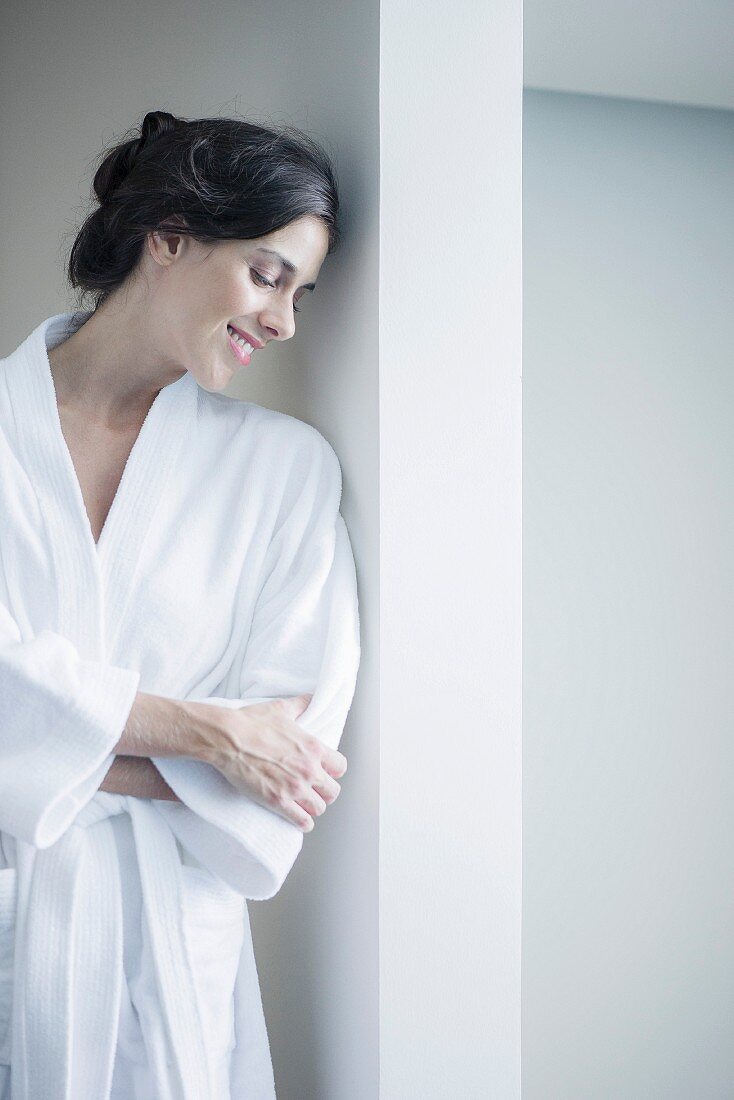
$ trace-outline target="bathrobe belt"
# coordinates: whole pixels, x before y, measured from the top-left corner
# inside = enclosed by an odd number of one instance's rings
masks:
[[[28,849],[18,862],[18,873],[30,879],[26,890],[19,884],[19,908],[17,925],[12,1063],[13,1095],[21,1100],[79,1100],[82,1096],[102,1100],[109,1095],[116,1051],[123,969],[123,916],[119,859],[112,827],[105,819],[125,811],[130,812],[139,867],[143,907],[171,1052],[153,1049],[150,1061],[163,1100],[214,1100],[198,998],[184,934],[181,863],[175,839],[153,805],[146,800],[106,795],[106,806],[90,801],[56,843],[46,849]]]

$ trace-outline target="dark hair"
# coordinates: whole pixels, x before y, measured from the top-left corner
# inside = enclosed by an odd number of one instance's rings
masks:
[[[148,232],[167,229],[185,233],[202,242],[261,237],[307,214],[321,219],[328,230],[328,253],[333,252],[340,240],[338,189],[334,168],[322,146],[292,125],[274,129],[236,118],[182,119],[162,110],[145,113],[139,135],[103,153],[92,184],[99,205],[87,216],[72,245],[67,264],[67,279],[78,292],[78,307],[88,292],[94,297],[95,309],[137,268]]]

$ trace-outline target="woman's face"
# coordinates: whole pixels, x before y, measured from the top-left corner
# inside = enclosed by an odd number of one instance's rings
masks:
[[[178,367],[188,369],[202,387],[214,392],[224,388],[236,372],[266,354],[264,348],[270,340],[287,340],[295,334],[296,314],[303,307],[328,251],[328,231],[320,218],[305,216],[260,238],[203,244],[186,235],[173,232],[151,234],[148,239],[155,281],[153,300],[157,331],[155,338],[161,356],[169,363],[174,359]],[[255,348],[243,348],[232,326]]]

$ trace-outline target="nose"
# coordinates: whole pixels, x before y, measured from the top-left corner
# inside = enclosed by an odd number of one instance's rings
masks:
[[[295,319],[292,309],[287,303],[282,304],[273,302],[268,304],[267,308],[261,311],[259,319],[262,328],[269,333],[272,339],[285,340],[292,337],[295,331]]]

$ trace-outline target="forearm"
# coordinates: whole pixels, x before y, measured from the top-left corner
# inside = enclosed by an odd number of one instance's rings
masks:
[[[181,801],[163,778],[151,760],[143,757],[117,755],[98,790],[110,793],[130,795],[135,797],[176,801]]]
[[[223,729],[227,719],[227,712],[222,707],[172,699],[138,691],[121,737],[112,751],[132,757],[156,757],[179,756],[204,759],[213,745],[223,736]]]

